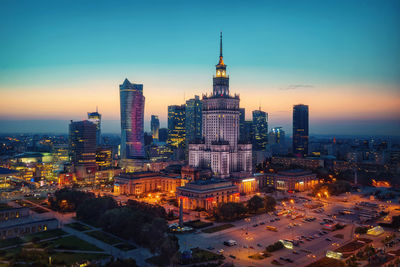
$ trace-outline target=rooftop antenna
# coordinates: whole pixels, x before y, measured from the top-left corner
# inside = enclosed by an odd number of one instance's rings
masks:
[[[96,113],[98,113],[98,106],[96,104]]]

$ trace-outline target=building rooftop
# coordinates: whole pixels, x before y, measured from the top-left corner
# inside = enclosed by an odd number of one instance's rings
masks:
[[[0,175],[5,175],[14,174],[18,173],[18,171],[6,168],[0,167]]]
[[[288,170],[280,171],[279,170],[278,175],[295,176],[307,175],[312,174],[312,171],[300,169],[291,169],[293,170]]]

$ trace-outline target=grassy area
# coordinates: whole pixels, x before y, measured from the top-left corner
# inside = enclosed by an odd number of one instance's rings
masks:
[[[127,243],[121,243],[123,244],[119,244],[115,246],[116,248],[126,251],[132,250],[137,248],[136,247]]]
[[[3,248],[11,246],[17,245],[22,243],[22,240],[18,237],[14,238],[13,238],[2,240],[0,240],[0,248]]]
[[[96,246],[89,243],[77,237],[73,236],[68,236],[62,238],[45,242],[41,243],[40,242],[41,247],[46,247],[54,249],[76,250],[93,251],[102,251],[101,249]]]
[[[364,242],[360,242],[356,240],[353,241],[342,246],[335,250],[337,252],[345,253],[352,252],[359,249],[364,246],[365,246],[365,244]]]
[[[24,236],[22,239],[26,242],[30,242],[34,239],[38,240],[38,241],[55,237],[60,237],[58,236],[66,235],[67,233],[60,229],[53,229],[55,230],[50,230],[36,233]]]
[[[193,228],[198,229],[205,228],[213,225],[213,223],[211,222],[206,222],[199,220],[192,220],[194,221],[185,222],[184,224],[185,226],[189,226]]]
[[[227,229],[228,229],[234,226],[235,225],[231,224],[227,223],[229,224],[224,224],[217,226],[212,227],[202,230],[202,232],[207,233],[213,233]]]
[[[72,228],[78,231],[86,231],[92,229],[91,227],[90,229],[90,227],[79,222],[75,222],[75,223],[66,224],[65,226]]]
[[[191,263],[197,263],[211,261],[220,260],[224,259],[224,256],[219,254],[214,253],[210,251],[205,250],[198,248],[193,248],[192,251],[192,258],[190,262]]]
[[[114,245],[122,242],[120,239],[106,233],[102,231],[94,231],[90,232],[84,233],[99,240],[110,245]]]
[[[24,198],[27,200],[36,204],[39,204],[46,200],[46,198],[42,197],[27,197],[29,198]]]

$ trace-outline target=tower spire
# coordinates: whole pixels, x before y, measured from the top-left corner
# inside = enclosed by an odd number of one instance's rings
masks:
[[[220,33],[220,56],[219,63],[217,64],[221,65],[224,65],[223,58],[222,39],[222,30]]]

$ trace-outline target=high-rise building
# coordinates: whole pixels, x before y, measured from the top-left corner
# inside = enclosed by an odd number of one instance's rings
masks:
[[[268,144],[274,145],[275,144],[281,144],[285,142],[285,131],[281,128],[283,127],[273,127],[269,133],[268,140]]]
[[[151,115],[151,127],[152,137],[154,141],[158,141],[159,140],[159,136],[160,122],[158,116],[154,115]]]
[[[131,84],[128,79],[126,79],[120,86],[120,101],[121,123],[121,159],[127,159],[144,158],[145,154],[144,149],[144,112],[145,98],[143,95],[143,84]]]
[[[159,141],[162,142],[167,142],[168,136],[168,128],[160,128],[159,131]]]
[[[168,106],[168,136],[167,143],[173,147],[178,148],[183,148],[185,144],[185,121],[186,117],[185,110],[185,105],[171,105],[173,106]]]
[[[96,145],[99,146],[100,146],[102,142],[101,141],[101,114],[98,113],[97,106],[96,108],[96,112],[88,112],[88,120],[96,125]]]
[[[110,147],[98,147],[96,151],[96,163],[98,170],[103,170],[112,167],[113,163],[113,157],[112,148]]]
[[[245,120],[243,130],[244,132],[242,140],[243,142],[252,143],[254,138],[254,132],[253,121],[249,120]]]
[[[299,104],[293,106],[293,155],[300,157],[304,157],[308,155],[309,128],[309,110],[308,105]]]
[[[243,108],[239,108],[239,139],[242,141],[246,141],[245,136],[246,136],[245,131],[245,109]]]
[[[226,65],[224,64],[222,52],[222,35],[221,33],[220,44],[220,53],[219,62],[216,66],[216,74],[213,79],[213,93],[209,96],[203,96],[202,127],[203,140],[195,144],[189,144],[189,165],[195,167],[206,168],[210,168],[215,177],[225,178],[230,176],[234,172],[245,172],[250,173],[252,166],[252,151],[251,144],[246,144],[238,143],[239,135],[239,115],[240,117],[239,104],[240,100],[238,95],[233,96],[229,94],[229,77],[226,72]]]
[[[70,160],[73,165],[77,178],[81,179],[86,178],[94,177],[96,170],[96,133],[97,129],[95,124],[89,121],[85,120],[86,121],[79,121],[75,122],[71,121],[69,128],[69,154]]]
[[[186,116],[185,120],[186,138],[186,148],[188,148],[188,144],[196,140],[201,139],[202,135],[202,103],[198,96],[196,94],[195,98],[190,99],[186,101],[186,111],[185,109]]]
[[[260,110],[256,110],[252,112],[253,116],[253,131],[254,135],[253,142],[253,148],[257,150],[265,150],[268,140],[268,114],[265,112]]]

